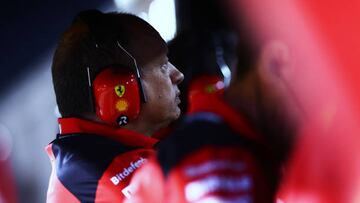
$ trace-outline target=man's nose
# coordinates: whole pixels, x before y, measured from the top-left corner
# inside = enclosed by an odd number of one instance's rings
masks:
[[[179,71],[176,67],[171,64],[171,65],[173,69],[173,70],[171,74],[171,79],[174,84],[180,84],[184,79],[184,77],[183,73]]]

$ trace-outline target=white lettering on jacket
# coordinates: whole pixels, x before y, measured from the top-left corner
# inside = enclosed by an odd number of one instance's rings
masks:
[[[123,169],[123,171],[118,173],[114,176],[110,178],[110,181],[115,185],[117,185],[128,176],[133,173],[133,172],[147,161],[148,160],[142,157],[141,158],[133,162],[130,162],[129,166]]]
[[[238,192],[248,192],[252,187],[252,181],[251,177],[247,175],[243,175],[242,177],[237,177],[215,176],[206,177],[206,178],[191,182],[185,186],[185,194],[186,198],[189,202],[193,202],[200,199],[205,197],[209,194],[213,192],[219,191]]]
[[[237,161],[219,160],[214,160],[204,163],[200,164],[195,166],[195,165],[187,167],[185,170],[186,175],[190,177],[200,176],[200,175],[219,170],[223,170],[230,169],[234,171],[243,171],[246,169],[246,165],[242,162]]]
[[[131,184],[129,185],[123,189],[122,188],[122,192],[127,199],[131,199],[132,193],[134,189],[134,186],[133,185],[135,184]]]

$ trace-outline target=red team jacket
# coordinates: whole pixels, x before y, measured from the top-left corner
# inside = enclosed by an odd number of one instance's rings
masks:
[[[154,153],[153,147],[157,142],[157,140],[135,132],[124,129],[117,129],[89,121],[83,120],[76,118],[59,119],[60,133],[55,140],[50,143],[46,148],[52,164],[52,171],[49,183],[47,198],[47,203],[98,203],[121,202],[125,199],[131,197],[131,187],[129,183],[134,171],[146,162],[147,158]]]
[[[196,97],[196,102],[192,104],[190,114],[183,125],[175,130],[173,134],[159,143],[157,156],[152,157],[149,162],[137,171],[132,181],[133,195],[126,203],[142,203],[146,202],[157,203],[259,203],[274,202],[277,183],[279,175],[278,171],[279,165],[256,132],[249,126],[244,118],[228,105],[218,96],[213,97],[199,93]]]

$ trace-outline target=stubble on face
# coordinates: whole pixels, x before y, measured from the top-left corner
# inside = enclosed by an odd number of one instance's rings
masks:
[[[156,125],[160,125],[163,127],[174,121],[179,118],[181,112],[179,107],[180,101],[179,96],[180,92],[177,86],[171,79],[171,71],[174,71],[172,65],[169,65],[168,69],[164,70],[163,71],[162,66],[168,62],[166,55],[167,54],[163,54],[147,65],[143,71],[143,77],[145,93],[148,99],[147,103],[143,105],[143,109],[147,115],[148,119]]]

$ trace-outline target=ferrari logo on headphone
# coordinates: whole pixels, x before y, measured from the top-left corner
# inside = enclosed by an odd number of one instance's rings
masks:
[[[204,88],[206,93],[213,93],[217,90],[216,89],[215,85],[210,84],[208,85]]]
[[[116,92],[117,96],[122,97],[124,95],[125,91],[125,86],[123,85],[116,85],[115,88],[115,94]]]

